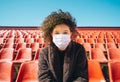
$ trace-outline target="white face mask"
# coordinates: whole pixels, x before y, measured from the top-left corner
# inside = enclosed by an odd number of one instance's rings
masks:
[[[55,34],[57,35],[53,35],[53,43],[61,50],[65,50],[69,43],[70,43],[71,39],[69,34]]]

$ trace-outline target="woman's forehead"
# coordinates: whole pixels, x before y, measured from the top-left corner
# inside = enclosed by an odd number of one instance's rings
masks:
[[[68,26],[64,24],[59,24],[61,25],[56,25],[54,29],[54,31],[60,31],[58,30],[65,31],[69,31],[70,30]]]

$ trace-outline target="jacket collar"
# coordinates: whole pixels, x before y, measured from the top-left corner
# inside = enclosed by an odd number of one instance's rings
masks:
[[[73,47],[71,47],[72,43],[71,41],[67,48],[65,52],[64,60],[63,73],[63,78],[64,82],[66,82],[66,81],[70,76],[72,73],[72,68],[73,66],[72,67],[73,63],[72,65],[73,61],[74,57],[73,59],[74,55],[73,57],[74,51]],[[60,61],[59,56],[57,52],[58,50],[54,44],[50,45],[50,47],[48,48],[49,58],[49,62],[51,67],[50,67],[54,76],[56,79],[57,81],[58,79],[58,77],[60,73],[59,69],[60,70],[59,66],[60,68],[60,62],[59,64]]]

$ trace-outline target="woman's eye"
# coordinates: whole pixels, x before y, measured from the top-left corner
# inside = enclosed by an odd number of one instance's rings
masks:
[[[62,33],[65,34],[69,34],[66,32]]]
[[[57,31],[55,34],[59,34]]]

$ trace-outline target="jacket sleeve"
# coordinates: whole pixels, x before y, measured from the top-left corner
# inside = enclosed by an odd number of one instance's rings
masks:
[[[83,46],[81,45],[78,50],[77,54],[77,58],[75,59],[77,59],[76,64],[77,65],[75,71],[76,76],[76,80],[72,82],[88,82],[88,62],[85,50]]]
[[[47,53],[47,49],[42,49],[40,53],[40,55],[38,61],[38,78],[39,82],[55,82],[52,74],[49,68],[48,64],[47,60],[48,61],[46,56],[48,55],[45,55],[49,53]]]

